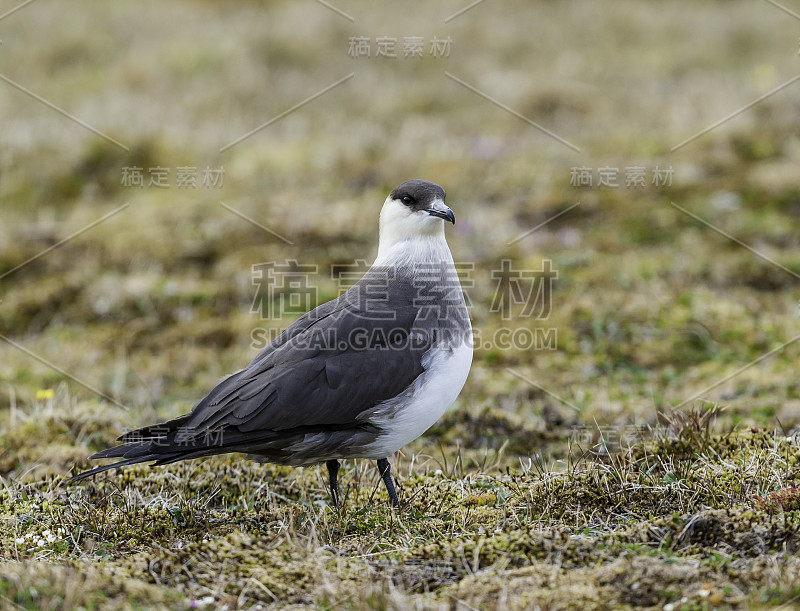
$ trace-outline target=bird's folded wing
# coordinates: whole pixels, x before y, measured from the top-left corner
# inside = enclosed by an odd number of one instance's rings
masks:
[[[304,428],[338,429],[358,426],[360,415],[409,387],[423,371],[422,357],[429,348],[434,334],[424,327],[435,327],[435,321],[419,321],[419,310],[408,303],[395,303],[389,317],[372,307],[369,312],[360,303],[341,298],[325,304],[300,318],[251,362],[247,368],[225,379],[181,421],[174,441],[179,444],[213,436],[214,431],[253,433]],[[153,426],[130,433],[124,437],[139,438]]]

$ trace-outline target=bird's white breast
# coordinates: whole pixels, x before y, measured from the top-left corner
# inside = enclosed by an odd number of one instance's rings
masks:
[[[463,309],[463,329],[453,325],[446,330],[450,335],[448,341],[436,343],[422,358],[423,371],[408,388],[398,395],[381,403],[360,416],[359,420],[373,425],[381,431],[375,440],[361,450],[358,456],[375,459],[386,458],[421,435],[435,423],[454,402],[465,384],[471,365],[473,353],[471,324],[462,298],[455,307]],[[413,277],[425,264],[446,265],[446,277],[440,281],[439,286],[460,287],[453,259],[444,236],[444,226],[440,218],[411,214],[401,206],[387,200],[381,215],[381,240],[375,266],[394,267],[402,274]]]
[[[408,389],[396,397],[385,401],[371,411],[368,421],[378,427],[383,431],[374,442],[367,447],[365,457],[374,459],[385,458],[420,436],[437,421],[454,402],[465,384],[471,364],[473,354],[471,328],[464,333],[464,341],[450,348],[444,347],[433,347],[423,358],[422,364],[425,370]]]

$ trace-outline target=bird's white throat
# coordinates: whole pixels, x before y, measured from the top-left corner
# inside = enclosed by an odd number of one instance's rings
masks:
[[[387,198],[381,211],[378,254],[374,265],[385,265],[402,266],[430,262],[452,261],[452,257],[445,238],[445,220],[425,213],[415,212],[395,200]]]

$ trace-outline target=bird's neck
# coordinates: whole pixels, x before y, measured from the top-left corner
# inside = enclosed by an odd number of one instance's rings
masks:
[[[442,226],[441,231],[430,235],[407,237],[392,236],[393,239],[384,239],[383,233],[380,240],[377,257],[373,265],[378,266],[405,267],[413,267],[427,263],[449,263],[453,266],[453,259],[444,235],[444,227]]]

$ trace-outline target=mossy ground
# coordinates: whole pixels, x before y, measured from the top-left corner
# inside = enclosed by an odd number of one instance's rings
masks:
[[[96,3],[67,10],[36,2],[1,20],[0,72],[128,146],[123,151],[3,82],[0,136],[0,608],[251,608],[394,609],[791,608],[800,602],[800,401],[798,321],[800,130],[791,86],[680,149],[670,148],[796,75],[796,27],[791,17],[770,4],[739,1],[678,2],[664,7],[625,1],[608,10],[593,2],[485,3],[444,25],[463,4],[375,7],[363,2],[341,2],[354,24],[319,3]],[[292,259],[317,266],[317,302],[337,295],[332,268],[375,256],[378,207],[390,189],[411,176],[443,184],[459,221],[447,234],[456,260],[465,263],[473,325],[480,334],[470,378],[456,405],[424,436],[392,458],[403,507],[391,510],[373,464],[354,460],[342,469],[343,506],[330,507],[324,468],[289,469],[229,455],[158,468],[137,466],[76,485],[64,481],[123,431],[183,413],[219,379],[255,356],[253,330],[285,328],[295,314],[266,321],[254,310],[253,265]],[[506,259],[518,270],[540,270],[547,259],[558,272],[547,319],[526,316],[518,303],[504,315],[490,307],[508,286],[496,280]],[[347,56],[349,36],[452,36],[451,58],[353,60]],[[222,188],[177,188],[178,166],[225,167]],[[445,70],[579,146],[578,154],[448,78]],[[619,167],[619,187],[573,188],[569,176],[578,167]],[[170,167],[170,188],[122,186],[123,167]],[[356,76],[223,153],[220,148],[352,71]],[[555,329],[554,346],[509,345],[509,332],[524,338]],[[625,167],[646,167],[647,185],[625,188]],[[670,187],[649,182],[655,166],[675,169]],[[59,246],[60,241],[116,209],[117,213]],[[221,202],[269,229],[268,233],[221,206]]]
[[[26,607],[114,607],[123,602],[135,606],[318,606],[324,608],[466,607],[555,608],[659,607],[708,609],[742,605],[765,606],[788,602],[799,593],[800,510],[777,502],[774,491],[796,490],[800,474],[800,447],[795,439],[772,431],[748,429],[713,435],[698,411],[657,438],[644,439],[622,452],[591,457],[575,447],[566,465],[548,465],[538,458],[514,467],[502,453],[441,446],[441,456],[399,456],[395,462],[403,508],[390,509],[374,468],[361,463],[343,473],[344,506],[332,508],[322,473],[316,469],[290,469],[229,457],[203,460],[157,469],[139,466],[79,486],[65,485],[60,475],[21,475],[0,490],[0,517],[5,525],[0,541],[5,552],[2,597]],[[76,443],[73,428],[47,408],[40,415],[40,435],[49,430],[67,448]],[[30,440],[30,426],[22,425],[7,430],[7,453]],[[61,446],[41,444],[56,453]]]

